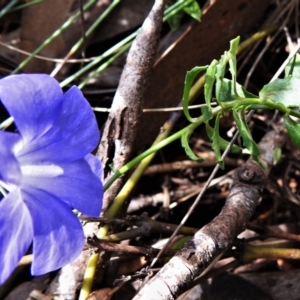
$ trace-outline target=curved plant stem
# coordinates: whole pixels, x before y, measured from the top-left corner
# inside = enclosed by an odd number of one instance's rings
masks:
[[[124,53],[130,48],[131,44],[129,43],[128,43],[122,47],[119,51],[110,58],[95,71],[82,82],[78,87],[80,89],[82,89],[88,82],[88,81],[96,76],[109,66],[113,61]]]
[[[2,10],[1,8],[0,15],[0,19],[11,10],[12,7],[17,3],[18,3],[18,0],[11,0],[13,1],[9,1],[9,2]]]
[[[200,116],[196,122],[190,124],[184,128],[165,139],[159,142],[133,159],[114,173],[114,175],[110,178],[109,178],[104,187],[105,190],[107,190],[115,180],[124,174],[141,161],[148,156],[156,152],[172,142],[180,138],[186,132],[190,130],[193,130],[201,124],[203,123],[203,116]],[[221,107],[217,107],[212,110],[212,116],[215,117],[218,113],[226,111]]]
[[[27,3],[19,5],[11,9],[10,8],[10,12],[20,10],[31,6],[42,2],[46,0],[33,0],[29,3]]]
[[[136,31],[114,46],[105,52],[97,58],[90,63],[85,66],[74,74],[63,81],[60,84],[61,87],[64,87],[73,81],[81,75],[92,68],[93,67],[98,64],[105,59],[110,57],[110,56],[114,54],[125,46],[129,45],[130,47],[132,40],[136,37],[137,31]]]
[[[243,262],[246,263],[250,262],[256,259],[262,258],[269,259],[295,259],[299,260],[300,258],[300,251],[299,249],[291,248],[280,248],[274,247],[260,246],[252,245],[247,243],[244,247],[244,252],[242,255]]]

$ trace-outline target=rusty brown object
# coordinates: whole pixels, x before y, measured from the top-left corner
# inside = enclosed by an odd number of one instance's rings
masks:
[[[33,52],[39,46],[57,29],[63,24],[74,0],[67,0],[63,1],[57,0],[47,0],[40,3],[36,4],[24,9],[22,16],[22,20],[20,36],[21,42],[19,48],[28,52]],[[64,43],[63,38],[59,36],[40,52],[40,55],[52,58],[56,57],[61,53],[64,48]],[[34,59],[22,69],[25,72],[40,72],[49,73],[53,67],[53,63]],[[22,61],[28,56],[20,55],[20,61]]]
[[[146,95],[145,104],[145,108],[172,107],[177,106],[181,99],[183,91],[184,80],[186,72],[194,67],[208,64],[214,59],[218,59],[223,52],[229,48],[229,41],[239,35],[244,39],[251,31],[255,26],[260,24],[264,12],[270,3],[270,0],[255,0],[251,1],[239,0],[218,0],[204,12],[200,22],[195,22],[170,49],[156,64],[151,77],[150,86]],[[146,113],[143,117],[138,136],[139,147],[147,146],[152,143],[169,114],[165,113],[160,113],[155,116],[155,122],[152,115]]]

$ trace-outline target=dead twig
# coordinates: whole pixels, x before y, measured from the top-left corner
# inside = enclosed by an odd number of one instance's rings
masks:
[[[127,245],[119,244],[103,241],[97,238],[97,237],[98,236],[88,237],[87,242],[88,246],[92,248],[94,251],[99,252],[101,251],[116,252],[128,253],[138,255],[142,255],[147,257],[151,257],[156,256],[160,249],[156,249],[151,247],[131,246]],[[169,249],[163,254],[166,256],[173,256],[176,252],[176,250]]]
[[[177,296],[184,291],[187,285],[213,265],[224,252],[229,249],[236,236],[243,231],[260,199],[262,191],[266,183],[268,174],[273,164],[274,158],[274,148],[283,146],[286,136],[283,131],[272,131],[267,134],[260,143],[261,154],[260,158],[263,165],[264,169],[251,159],[242,166],[237,169],[232,187],[222,210],[218,216],[196,233],[194,237],[189,241],[185,245],[156,275],[135,297],[134,300],[148,299],[176,299]]]
[[[117,242],[124,240],[132,239],[141,236],[145,236],[154,233],[167,234],[171,234],[176,229],[177,225],[157,221],[150,218],[146,213],[141,216],[130,216],[125,220],[113,219],[84,217],[80,219],[90,222],[99,222],[103,224],[116,225],[120,225],[128,227],[137,227],[132,229],[116,233],[111,234],[98,240],[104,241]],[[191,236],[195,234],[198,229],[186,226],[184,226],[180,229],[179,234],[187,236]]]
[[[157,165],[153,165],[149,167],[145,170],[144,175],[153,175],[159,173],[166,173],[179,170],[185,170],[189,168],[200,168],[211,167],[215,166],[216,162],[215,154],[211,153],[209,154],[204,155],[205,161],[204,161],[200,163],[196,161],[187,160],[183,161],[178,161],[170,163],[166,163]],[[225,165],[232,166],[230,167],[235,167],[241,164],[241,160],[229,158],[227,156],[224,160]],[[204,156],[198,155],[202,157]]]
[[[144,105],[145,97],[149,82],[150,74],[154,64],[156,52],[159,40],[164,9],[164,0],[156,0],[154,5],[150,13],[143,24],[128,54],[126,64],[122,73],[119,85],[113,101],[110,113],[104,129],[100,145],[96,154],[104,164],[104,175],[106,179],[111,173],[109,164],[113,163],[114,168],[118,169],[131,159],[134,154],[135,149],[137,132],[140,122]],[[105,195],[103,211],[104,213],[116,196],[127,176],[125,176],[115,181]]]

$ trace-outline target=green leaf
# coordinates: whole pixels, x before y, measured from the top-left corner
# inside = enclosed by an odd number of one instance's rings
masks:
[[[229,51],[222,55],[220,60],[216,68],[216,95],[217,101],[219,105],[222,105],[220,98],[220,96],[222,88],[222,83],[224,78],[227,62],[227,56],[229,60],[229,69],[232,75],[233,86],[233,90],[235,95],[237,94],[236,89],[236,54],[239,43],[240,38],[238,37],[230,41],[230,47]]]
[[[210,103],[211,103],[213,87],[216,79],[216,66],[218,65],[218,61],[217,60],[213,60],[207,69],[205,77],[204,91],[204,95],[206,104],[210,107]]]
[[[292,76],[289,76],[283,79],[277,79],[264,86],[262,90],[259,93],[260,99],[265,100],[269,99],[277,103],[281,103],[287,107],[300,107],[300,79]]]
[[[253,158],[254,159],[258,162],[259,162],[259,158],[260,150],[258,146],[254,141],[251,134],[249,129],[245,122],[238,114],[234,109],[233,112],[233,116],[239,131],[239,133],[241,136],[243,140],[243,144],[249,151]]]
[[[222,80],[220,93],[219,97],[220,101],[225,102],[229,101],[233,101],[237,100],[236,93],[235,95],[233,81],[226,78],[225,78]],[[257,99],[258,97],[251,93],[245,90],[244,87],[237,83],[236,84],[236,91],[239,98],[255,98]]]
[[[221,150],[225,150],[229,144],[229,141],[226,140],[221,137],[219,137],[219,142],[220,148]],[[211,141],[214,133],[214,129],[210,126],[208,122],[204,125],[206,125],[206,131],[208,136]],[[234,144],[233,144],[230,150],[231,153],[241,153],[242,151],[242,150],[238,145]]]
[[[193,160],[197,161],[198,162],[203,162],[205,159],[201,157],[196,156],[192,150],[189,145],[189,141],[190,135],[191,135],[193,131],[191,130],[187,130],[181,137],[181,142],[182,146],[185,150],[186,154]]]
[[[184,246],[186,242],[190,240],[193,237],[191,236],[181,236],[183,237],[178,237],[178,240],[174,239],[173,242],[173,244],[171,244],[171,249],[175,250],[179,250]],[[173,257],[165,257],[164,262],[165,263],[169,262],[169,260]]]
[[[293,60],[292,58],[286,67],[285,70],[285,77],[289,77],[287,76],[291,75],[295,78],[296,78],[300,79],[300,56],[298,53],[294,56]]]
[[[220,100],[220,95],[222,86],[222,82],[224,78],[226,66],[227,63],[225,55],[222,55],[220,60],[216,67],[216,96],[218,104],[221,105]]]
[[[300,151],[300,124],[296,122],[287,115],[285,115],[284,118],[284,124],[287,130],[292,141],[296,146],[299,151]]]
[[[234,86],[234,90],[236,93],[236,88],[235,88],[237,73],[236,75],[237,63],[236,58],[236,54],[240,39],[239,35],[238,37],[230,41],[230,48],[227,54],[229,61],[229,70],[232,76],[232,78]]]
[[[167,21],[171,29],[171,30],[175,31],[175,30],[179,29],[182,22],[182,20],[185,14],[184,13],[181,9],[180,11],[179,11],[175,14],[170,17]]]
[[[218,114],[215,121],[214,131],[212,137],[212,148],[214,151],[216,158],[216,160],[219,165],[221,169],[224,169],[224,162],[221,156],[220,147],[220,138],[221,138],[219,134],[219,123],[221,115],[219,114]]]
[[[282,151],[281,148],[278,147],[274,147],[276,148],[273,150],[274,161],[274,165],[276,165],[280,159],[282,155]]]
[[[211,141],[212,139],[212,135],[213,137],[214,130],[210,125],[208,122],[204,125],[206,125],[206,129],[207,135],[208,136]]]
[[[207,66],[204,66],[200,67],[196,67],[191,70],[187,72],[185,79],[184,89],[183,94],[183,101],[182,106],[183,104],[183,110],[186,117],[190,122],[195,122],[197,119],[192,118],[190,115],[188,107],[189,97],[191,87],[196,76],[201,72],[206,71],[206,69],[209,67]]]
[[[195,1],[190,4],[184,7],[184,11],[193,18],[199,21],[201,21],[200,20],[202,13],[201,9],[197,1]]]
[[[113,164],[114,163],[112,163],[108,165],[112,173],[116,173],[116,170]]]
[[[207,106],[208,105],[205,105],[201,106],[201,113],[203,117],[203,121],[204,123],[210,120],[210,118],[211,120],[213,116],[212,112],[211,107]]]

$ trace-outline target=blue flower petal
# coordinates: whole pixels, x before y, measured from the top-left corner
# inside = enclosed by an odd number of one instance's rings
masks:
[[[19,189],[15,189],[4,198],[0,202],[0,239],[1,243],[0,250],[0,284],[2,284],[9,276],[15,268],[22,257],[26,252],[31,244],[33,235],[32,222],[28,209],[21,199],[21,195]]]
[[[69,162],[83,157],[92,151],[96,146],[100,138],[100,135],[95,116],[89,104],[77,87],[74,86],[63,95],[61,110],[56,111],[56,121],[52,128],[40,138],[32,142],[24,147],[18,156],[22,164],[26,164],[28,159],[31,162],[49,161],[56,162]]]
[[[0,181],[7,184],[12,184],[16,185],[20,184],[22,176],[20,169],[19,163],[14,155],[14,149],[21,140],[18,134],[8,132],[0,131]]]
[[[25,142],[27,143],[39,137],[51,128],[56,118],[56,113],[61,103],[62,91],[57,81],[48,75],[44,74],[24,74],[20,75],[12,75],[0,80],[0,99],[9,113],[14,119],[15,123]]]
[[[22,170],[24,173],[22,185],[22,190],[28,187],[39,189],[44,191],[51,195],[52,195],[67,203],[71,207],[76,209],[85,214],[92,216],[99,216],[102,205],[103,191],[102,182],[93,172],[87,161],[84,158],[68,164],[50,165],[51,166],[41,165],[31,171],[30,168],[26,171],[26,167],[22,166]]]
[[[90,166],[93,172],[101,181],[102,182],[104,181],[104,177],[102,164],[100,160],[98,158],[91,154],[88,154],[85,158]]]
[[[68,205],[56,198],[44,192],[37,189],[26,188],[22,190],[22,197],[29,209],[32,217],[34,230],[33,245],[32,275],[41,275],[60,268],[76,259],[81,252],[84,244],[84,237],[81,224]]]

